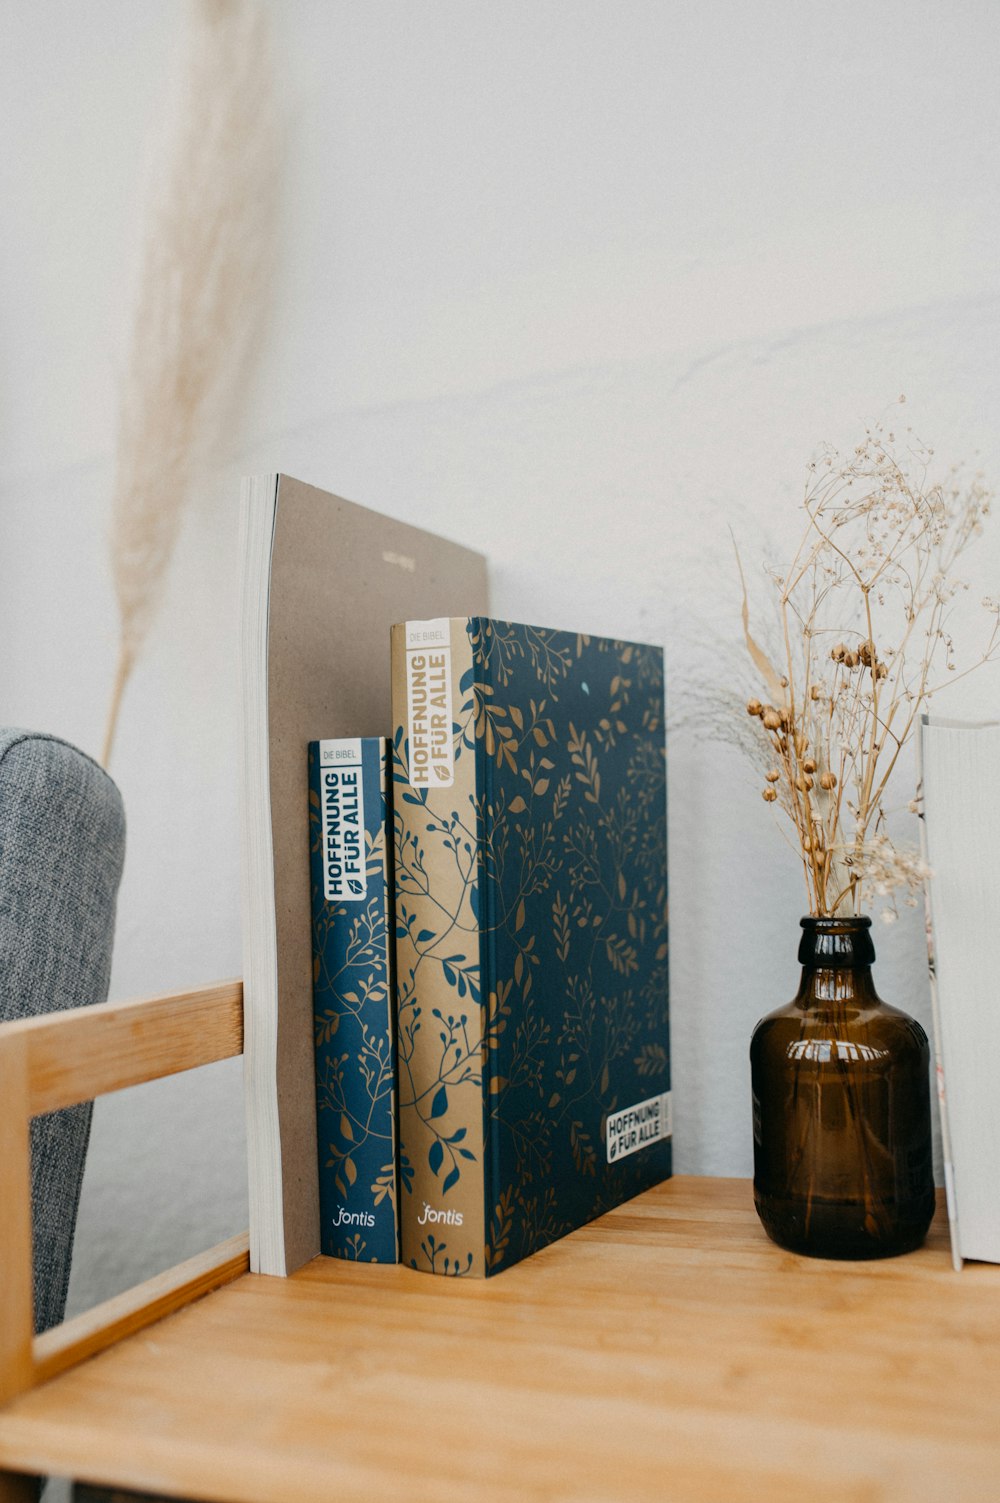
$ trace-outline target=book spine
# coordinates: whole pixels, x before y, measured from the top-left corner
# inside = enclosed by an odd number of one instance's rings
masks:
[[[314,741],[309,749],[310,856],[313,944],[313,983],[320,1202],[320,1241],[322,1254],[358,1261],[398,1262],[397,1179],[395,1145],[395,1042],[392,998],[394,953],[391,934],[391,834],[388,742],[375,738]]]
[[[477,784],[476,705],[472,648],[466,619],[454,618],[397,625],[392,634],[395,902],[399,1080],[400,1208],[402,1262],[420,1270],[453,1276],[484,1275],[485,1174],[479,899],[481,885],[483,808]]]

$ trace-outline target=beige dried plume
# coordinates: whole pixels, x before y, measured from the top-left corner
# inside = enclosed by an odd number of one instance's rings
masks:
[[[131,336],[120,404],[110,546],[113,578],[120,616],[120,645],[102,755],[105,767],[110,759],[123,693],[161,600],[167,569],[196,479],[218,445],[250,369],[260,327],[273,252],[278,157],[275,94],[266,20],[261,6],[248,0],[190,0],[188,32],[173,116],[159,159],[154,196],[147,216]]]

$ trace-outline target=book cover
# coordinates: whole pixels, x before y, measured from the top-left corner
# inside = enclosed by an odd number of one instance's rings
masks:
[[[482,555],[286,476],[271,473],[244,481],[239,538],[239,778],[246,1109],[251,1270],[283,1277],[320,1252],[312,966],[308,804],[302,793],[308,746],[320,727],[329,735],[385,736],[391,724],[388,636],[392,623],[404,616],[487,610],[487,573]]]
[[[495,1274],[671,1173],[664,702],[662,651],[658,648],[473,617],[410,622],[392,629],[401,1259],[411,1267],[455,1276]]]
[[[1000,903],[1000,880],[995,855],[1000,838],[1000,802],[996,774],[1000,753],[1000,723],[962,721],[923,715],[918,742],[922,852],[929,871],[925,887],[931,996],[944,1173],[953,1263],[958,1270],[966,1259],[1000,1262],[1000,1105],[995,1080],[995,1065],[1000,1056],[1000,1012],[994,1002],[1000,953],[1000,938],[996,918]]]
[[[395,1056],[393,1002],[393,949],[390,927],[392,867],[389,828],[388,741],[384,738],[347,738],[312,742],[308,754],[313,956],[313,984],[321,1253],[355,1261],[398,1262],[395,1148]]]

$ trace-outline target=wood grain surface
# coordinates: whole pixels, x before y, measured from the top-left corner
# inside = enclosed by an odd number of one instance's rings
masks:
[[[618,1499],[657,1503],[971,1503],[1000,1497],[1000,1268],[976,1264],[954,1274],[941,1218],[924,1250],[900,1259],[864,1264],[834,1264],[787,1255],[764,1238],[746,1182],[679,1178],[653,1190],[488,1282],[437,1279],[401,1268],[360,1266],[316,1258],[287,1281],[247,1275],[12,1402],[0,1414],[0,1466],[68,1475],[172,1496],[265,1503],[405,1499],[441,1503],[602,1503]]]
[[[0,1403],[242,1273],[248,1262],[246,1242],[222,1245],[78,1319],[33,1339],[32,1247],[29,1117],[71,1106],[93,1097],[240,1054],[243,1046],[242,982],[233,980],[156,998],[83,1007],[0,1024]],[[24,1490],[0,1477],[0,1503]]]
[[[245,1232],[199,1254],[40,1335],[35,1339],[33,1382],[43,1382],[185,1306],[249,1270],[249,1236]]]
[[[31,1190],[29,1147],[28,1080],[26,1053],[23,1041],[15,1037],[0,1049],[0,1271],[0,1404],[30,1385],[33,1373],[32,1358],[33,1317]]]
[[[243,1046],[242,983],[238,980],[215,983],[183,993],[75,1008],[3,1025],[4,1050],[18,1044],[24,1049],[28,1078],[28,1112],[33,1116],[71,1106],[98,1096],[240,1054]]]

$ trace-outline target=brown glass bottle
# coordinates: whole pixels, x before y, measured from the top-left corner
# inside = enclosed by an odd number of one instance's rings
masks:
[[[881,1001],[875,991],[870,968],[875,956],[868,917],[803,918],[799,960],[803,967],[799,995],[758,1023],[751,1042],[756,1208],[769,1237],[784,1247],[811,1256],[847,1259],[883,1257],[907,1252],[922,1244],[935,1208],[931,1151],[929,1048],[926,1033],[914,1019]]]

